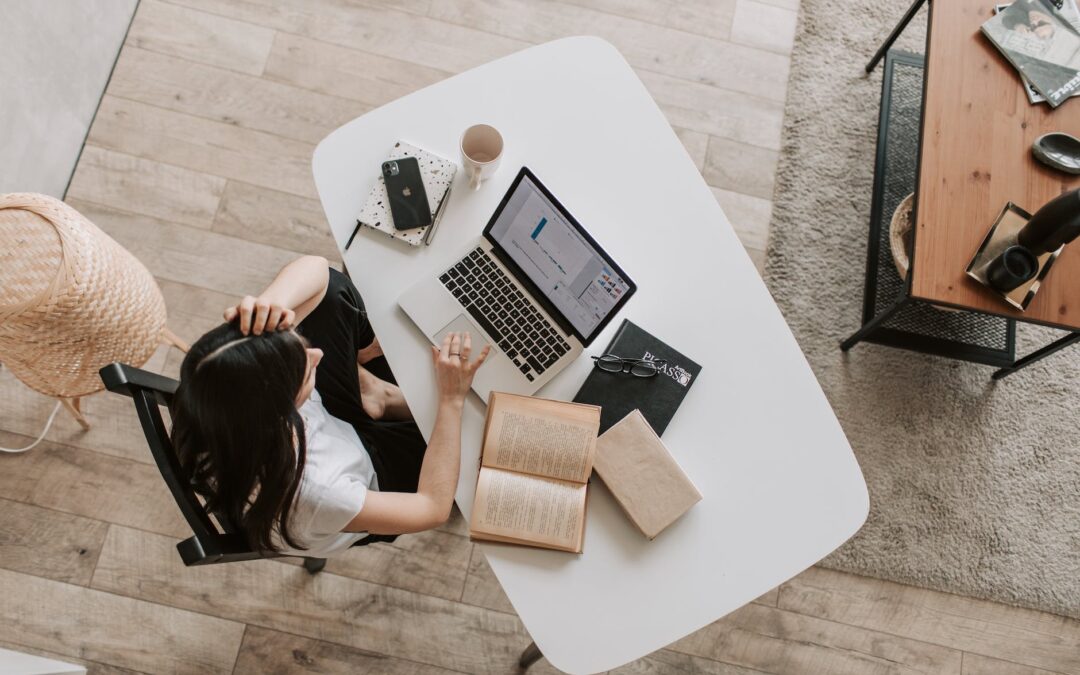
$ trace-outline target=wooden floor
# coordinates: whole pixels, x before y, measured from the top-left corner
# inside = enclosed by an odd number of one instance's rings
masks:
[[[315,143],[337,126],[380,104],[470,67],[556,37],[592,32],[608,39],[626,55],[671,121],[759,266],[765,247],[797,0],[570,0],[558,3],[529,0],[286,0],[142,0],[67,199],[147,264],[165,292],[172,328],[189,341],[217,322],[222,309],[239,295],[258,291],[284,262],[301,252],[337,257],[314,190],[309,163]],[[84,434],[63,414],[46,442],[29,454],[0,457],[0,646],[86,663],[95,673],[509,673],[529,637],[457,517],[444,528],[346,554],[314,578],[291,562],[269,561],[184,569],[173,547],[186,530],[152,463],[127,400],[100,394],[84,402],[94,428]],[[616,672],[626,675],[673,673],[747,674],[761,673],[1021,675],[1050,672],[1080,673],[1080,621],[814,568],[711,626]],[[0,373],[0,446],[22,445],[37,432],[52,404]],[[161,349],[147,367],[175,374],[180,354]],[[535,672],[553,672],[543,661]]]

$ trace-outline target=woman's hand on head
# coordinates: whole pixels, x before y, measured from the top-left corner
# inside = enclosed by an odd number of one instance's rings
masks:
[[[264,295],[259,297],[245,296],[238,305],[226,308],[224,318],[227,322],[231,322],[239,317],[239,328],[244,335],[252,334],[257,335],[268,332],[293,328],[295,320],[295,312],[272,298]]]
[[[490,346],[486,346],[476,358],[471,360],[472,352],[472,344],[470,332],[461,333],[451,332],[446,335],[440,347],[432,346],[432,353],[439,396],[440,400],[463,401],[471,385],[475,373],[484,362],[490,352]]]

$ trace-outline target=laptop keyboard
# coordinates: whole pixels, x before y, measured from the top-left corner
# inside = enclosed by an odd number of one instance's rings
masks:
[[[532,306],[530,301],[482,248],[478,247],[439,277],[444,286],[454,295],[480,327],[489,335],[531,382],[570,350],[570,346],[558,333],[554,326]]]

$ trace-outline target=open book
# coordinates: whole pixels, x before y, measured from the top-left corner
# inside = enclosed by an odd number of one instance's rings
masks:
[[[477,540],[513,543],[580,553],[583,542],[588,479],[592,471],[600,419],[600,407],[563,402],[493,391],[489,399],[482,449],[481,464],[470,525],[470,536]]]

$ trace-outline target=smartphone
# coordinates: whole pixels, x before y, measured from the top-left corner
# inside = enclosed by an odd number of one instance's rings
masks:
[[[382,171],[389,200],[389,204],[394,226],[398,231],[431,225],[432,217],[418,162],[413,156],[382,162]]]

